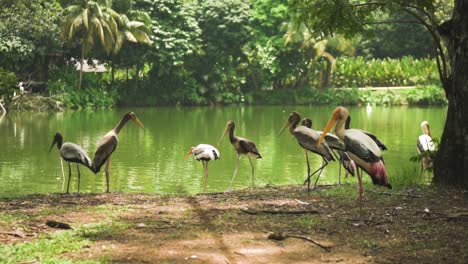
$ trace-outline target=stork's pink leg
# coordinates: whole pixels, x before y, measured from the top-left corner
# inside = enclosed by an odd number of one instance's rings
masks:
[[[109,157],[106,162],[105,172],[106,180],[106,191],[108,194],[110,189],[109,186],[109,173],[110,161],[110,157]]]
[[[203,187],[203,193],[207,192],[206,191],[206,187],[208,175],[208,161],[202,161],[205,171],[205,177]]]
[[[235,178],[235,177],[237,174],[239,163],[239,161],[241,157],[241,156],[238,152],[237,157],[237,158],[235,170],[232,178],[231,181],[229,188],[230,191],[233,182]]]
[[[359,168],[357,168],[358,183],[359,193],[359,201],[360,211],[362,215],[362,197],[363,193],[362,180],[361,173]]]

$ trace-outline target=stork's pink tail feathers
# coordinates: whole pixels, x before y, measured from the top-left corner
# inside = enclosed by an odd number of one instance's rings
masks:
[[[383,160],[371,164],[370,170],[368,174],[372,177],[373,184],[385,186],[390,189],[392,188],[391,184],[388,181],[386,169]]]

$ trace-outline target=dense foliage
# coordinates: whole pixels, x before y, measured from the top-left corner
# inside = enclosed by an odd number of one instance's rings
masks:
[[[324,38],[311,32],[309,28],[291,23],[296,16],[287,0],[229,0],[225,1],[140,0],[95,0],[54,0],[50,1],[32,0],[1,0],[0,15],[0,66],[7,72],[14,73],[15,81],[32,81],[47,84],[47,90],[32,91],[57,96],[69,108],[90,108],[111,107],[115,105],[199,105],[241,103],[263,104],[268,103],[369,103],[374,94],[361,95],[353,90],[330,91],[327,87],[338,87],[440,85],[436,65],[430,58],[430,43],[417,25],[406,27],[400,23],[378,24],[366,27],[365,35],[346,39],[347,31],[341,31],[342,35]],[[106,73],[84,73],[82,80],[71,62],[95,59],[107,66]],[[381,102],[440,103],[439,99],[419,99],[431,97],[436,93],[435,89],[427,94],[415,92],[400,100],[387,99]],[[382,17],[394,20],[408,20],[406,15],[382,12]],[[0,88],[0,95],[10,95],[16,84],[10,83]]]
[[[353,58],[340,57],[336,63],[336,68],[333,73],[333,78],[332,85],[336,87],[366,87],[371,86],[378,87],[407,86],[433,84],[439,84],[437,68],[434,60],[430,59],[415,59],[411,57],[405,57],[398,59],[375,59],[367,60],[362,57],[351,57]]]

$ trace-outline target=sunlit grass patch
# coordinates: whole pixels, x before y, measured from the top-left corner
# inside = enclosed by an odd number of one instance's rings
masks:
[[[74,230],[68,231],[60,231],[50,234],[45,234],[39,235],[38,239],[30,242],[20,243],[9,245],[0,245],[0,263],[38,262],[41,263],[75,263],[77,262],[61,257],[62,253],[77,251],[84,247],[92,244],[92,240],[104,235],[113,233],[117,231],[126,229],[130,224],[115,222],[110,223],[106,222],[96,224],[84,225]],[[84,263],[94,263],[92,262],[81,262]]]
[[[15,245],[6,245],[0,246],[0,263],[7,263],[30,262],[51,263],[73,263],[70,261],[60,258],[59,254],[78,250],[83,247],[90,244],[89,240],[81,238],[73,231],[62,231],[51,234],[41,235],[38,240],[32,242],[13,244]]]
[[[28,216],[24,215],[25,214],[6,212],[8,211],[3,211],[5,212],[0,212],[0,226],[5,226],[10,225],[18,221],[23,220],[27,220],[28,218]]]

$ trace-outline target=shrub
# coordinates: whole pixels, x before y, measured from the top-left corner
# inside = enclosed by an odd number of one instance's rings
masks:
[[[415,89],[412,89],[407,92],[407,98],[408,104],[423,105],[444,105],[448,103],[444,91],[441,87],[434,85],[423,87],[419,87]]]
[[[83,84],[81,90],[78,89],[79,75],[75,70],[66,69],[56,70],[50,75],[53,76],[48,82],[48,92],[63,102],[65,107],[71,109],[85,109],[106,108],[110,108],[114,106],[116,102],[117,94],[115,90],[108,91],[104,86],[107,86],[107,76],[95,74],[83,74]]]
[[[434,59],[415,59],[411,57],[404,57],[400,59],[378,59],[366,60],[362,57],[339,57],[336,62],[336,67],[333,72],[332,82],[332,86],[337,87],[380,87],[403,86],[440,84],[436,65]]]
[[[13,72],[9,72],[0,67],[0,98],[4,98],[5,102],[9,102],[13,94],[17,80],[15,75]]]

